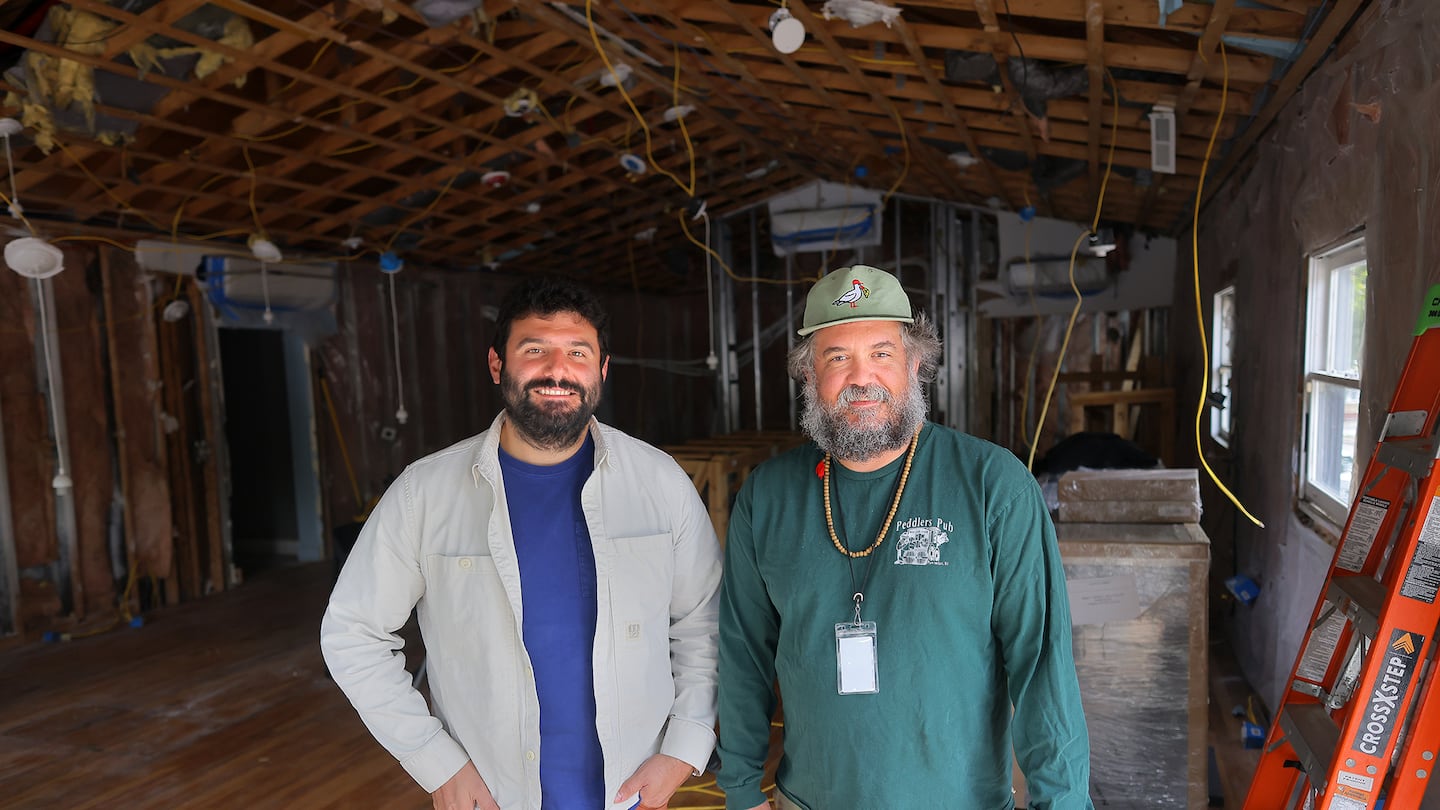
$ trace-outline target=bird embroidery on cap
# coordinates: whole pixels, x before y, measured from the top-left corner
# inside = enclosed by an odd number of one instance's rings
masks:
[[[842,306],[847,304],[852,308],[858,308],[858,302],[862,297],[866,298],[870,297],[870,290],[862,284],[859,279],[852,279],[852,289],[843,294],[832,303],[836,306]]]

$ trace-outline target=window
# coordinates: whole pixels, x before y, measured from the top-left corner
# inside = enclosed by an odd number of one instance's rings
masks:
[[[1223,446],[1229,447],[1233,415],[1231,384],[1233,373],[1234,308],[1235,288],[1230,286],[1215,294],[1213,305],[1213,328],[1211,412],[1211,434],[1213,439]]]
[[[1305,409],[1302,466],[1301,499],[1337,525],[1344,525],[1354,493],[1356,434],[1359,418],[1361,364],[1364,335],[1367,267],[1363,237],[1338,245],[1311,257],[1306,324]]]

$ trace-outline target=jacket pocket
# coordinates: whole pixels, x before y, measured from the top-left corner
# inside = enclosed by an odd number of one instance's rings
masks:
[[[609,545],[609,582],[612,610],[615,619],[620,622],[647,622],[661,620],[667,626],[674,570],[674,556],[671,533],[613,539]],[[619,640],[634,639],[637,628],[626,626]]]

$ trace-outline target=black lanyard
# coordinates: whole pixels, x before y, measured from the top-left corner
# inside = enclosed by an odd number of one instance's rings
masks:
[[[859,588],[856,588],[853,556],[846,555],[852,586],[852,599],[855,603],[857,623],[861,604],[864,600],[864,593],[874,569],[874,561],[877,553],[868,554],[865,574]],[[839,492],[839,474],[832,473],[835,483],[835,491],[831,498],[834,528],[837,535],[842,541],[846,549],[850,549],[848,534],[845,530],[841,506],[843,499]],[[899,470],[897,468],[895,489],[885,503],[895,503],[901,478]],[[887,535],[890,531],[885,527],[880,527]],[[832,463],[837,463],[832,459]]]

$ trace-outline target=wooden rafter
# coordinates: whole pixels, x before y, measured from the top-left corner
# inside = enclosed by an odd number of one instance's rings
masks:
[[[394,243],[419,262],[473,269],[483,257],[519,253],[525,266],[579,272],[582,264],[615,282],[640,284],[679,288],[696,281],[668,269],[679,246],[695,267],[702,254],[681,234],[677,216],[692,200],[659,170],[629,177],[619,164],[621,152],[643,153],[639,121],[619,93],[593,82],[602,65],[585,21],[545,0],[488,0],[483,31],[468,21],[430,28],[408,0],[377,0],[397,18],[390,21],[361,3],[318,0],[212,0],[251,24],[254,45],[235,50],[178,27],[202,2],[157,2],[136,15],[101,0],[73,0],[72,7],[118,22],[96,56],[0,31],[0,42],[149,84],[165,93],[142,113],[120,108],[120,97],[100,100],[95,111],[135,129],[135,138],[113,146],[63,128],[55,136],[66,148],[46,156],[19,138],[16,181],[29,211],[47,233],[130,234],[193,236],[264,230],[292,251],[333,251],[345,236],[360,235],[372,249]],[[865,184],[885,189],[901,178],[901,144],[909,144],[911,164],[900,190],[945,199],[999,199],[1012,209],[1028,198],[1053,215],[1088,222],[1093,214],[1110,122],[1107,86],[1119,96],[1114,173],[1107,188],[1104,217],[1149,226],[1177,222],[1193,195],[1222,92],[1217,45],[1223,33],[1286,44],[1302,37],[1320,0],[1281,0],[1250,8],[1229,0],[1183,4],[1162,22],[1154,0],[943,0],[891,0],[903,13],[890,26],[821,20],[814,1],[791,9],[809,31],[809,43],[793,54],[778,54],[764,28],[774,4],[760,0],[626,0],[625,6],[592,0],[594,22],[620,39],[601,38],[603,52],[634,66],[633,100],[656,136],[655,164],[688,179],[692,158],[660,113],[675,102],[697,108],[686,118],[698,177],[694,192],[716,217],[814,179],[849,181],[857,164],[869,169]],[[1277,59],[1232,52],[1221,139],[1233,139],[1249,113],[1267,99],[1218,172],[1229,173],[1325,49],[1364,0],[1330,0],[1335,5],[1306,53],[1277,81]],[[1043,139],[1003,65],[1021,54],[1032,61],[1085,65],[1089,92],[1048,100]],[[143,74],[116,59],[158,35],[224,58],[206,78]],[[1141,186],[1133,179],[1150,165],[1148,104],[1176,107],[1178,174]],[[999,93],[984,83],[950,80],[942,63],[952,51],[990,54],[1001,64]],[[533,89],[543,107],[517,119],[504,114],[505,98],[517,88]],[[504,189],[484,188],[477,176],[503,166],[512,176]],[[946,156],[963,148],[982,163],[962,172]],[[654,243],[636,243],[634,234],[655,227]]]
[[[1099,161],[1105,75],[1104,60],[1104,0],[1086,0],[1085,15],[1087,51],[1088,96],[1088,125],[1087,142],[1090,195],[1098,200],[1101,180]]]
[[[1182,123],[1188,123],[1190,110],[1198,94],[1209,64],[1214,58],[1234,5],[1234,0],[1215,0],[1204,33],[1197,44],[1197,49],[1186,79],[1186,85],[1174,103],[1174,110],[1177,130]],[[1153,206],[1156,198],[1164,192],[1169,183],[1168,176],[1157,176],[1146,194],[1145,204],[1142,208],[1141,220],[1137,223],[1142,229],[1149,224],[1150,216],[1146,212],[1146,206]]]
[[[960,140],[982,167],[988,186],[984,191],[1005,200],[1013,205],[1013,201],[1007,199],[1006,190],[993,165],[980,149],[963,113],[956,109],[949,92],[941,86],[939,78],[908,22],[902,19],[896,23],[901,40],[930,92],[940,106],[948,124],[954,128]]]
[[[1210,198],[1226,179],[1248,149],[1273,120],[1301,82],[1311,71],[1362,6],[1364,0],[1338,0],[1329,9],[1324,20],[1317,29],[1304,50],[1291,66],[1279,84],[1276,92],[1232,147],[1224,161],[1207,184],[1202,204]]]

